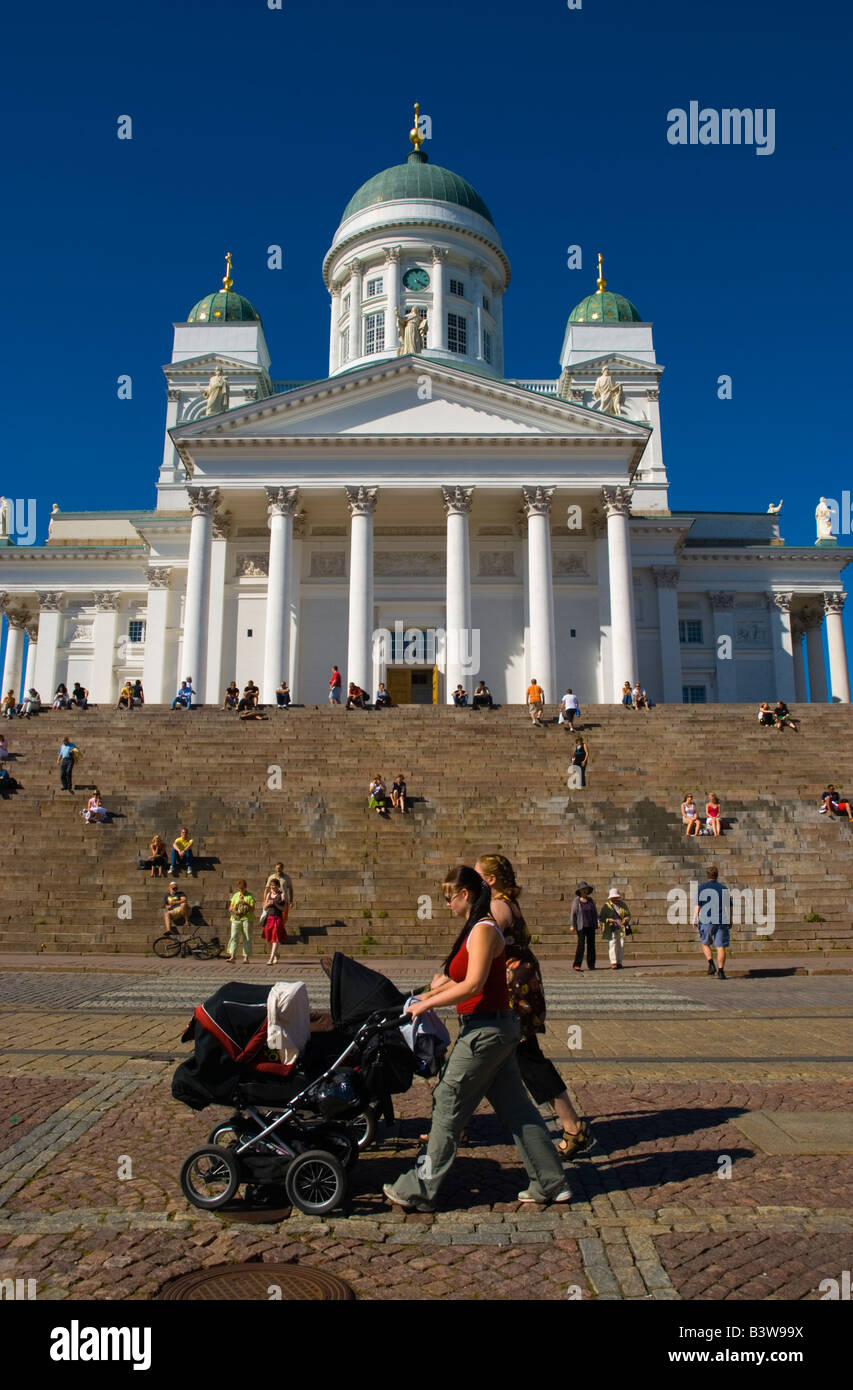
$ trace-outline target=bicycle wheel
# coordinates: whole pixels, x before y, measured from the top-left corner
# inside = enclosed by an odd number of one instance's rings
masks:
[[[180,1183],[185,1196],[193,1205],[204,1210],[215,1210],[227,1204],[234,1196],[240,1184],[240,1179],[237,1161],[231,1150],[210,1145],[197,1150],[188,1157],[181,1168]]]
[[[191,948],[194,954],[197,958],[205,960],[218,958],[221,954],[222,950],[221,946],[217,946],[210,942],[201,941],[198,945]]]
[[[173,958],[179,955],[181,951],[181,943],[175,936],[168,934],[164,935],[156,939],[153,944],[153,950],[156,955],[161,958]]]

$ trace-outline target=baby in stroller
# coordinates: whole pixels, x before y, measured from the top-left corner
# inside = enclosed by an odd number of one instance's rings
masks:
[[[212,1104],[232,1106],[236,1113],[210,1130],[207,1143],[185,1159],[179,1180],[187,1200],[202,1209],[218,1209],[233,1200],[241,1184],[247,1184],[246,1201],[279,1200],[283,1186],[286,1201],[308,1214],[320,1215],[340,1205],[347,1192],[346,1174],[375,1134],[378,1114],[393,1120],[392,1096],[408,1090],[415,1074],[436,1075],[450,1037],[435,1016],[412,1036],[412,1020],[403,1010],[407,998],[384,976],[337,952],[330,963],[330,1016],[311,1021],[305,984],[265,987],[236,982],[224,985],[196,1010],[181,1040],[194,1042],[194,1054],[177,1068],[172,1082],[172,1097],[198,1111]]]

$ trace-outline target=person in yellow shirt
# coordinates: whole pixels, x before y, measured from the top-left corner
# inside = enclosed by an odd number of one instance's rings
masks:
[[[544,690],[537,684],[536,677],[531,677],[531,683],[527,690],[526,699],[532,723],[544,728],[542,721],[542,715],[544,703]]]
[[[176,874],[181,866],[185,867],[189,878],[194,876],[194,863],[192,847],[193,841],[186,827],[182,827],[179,836],[173,843],[171,858],[171,874]]]
[[[228,948],[227,959],[233,963],[238,946],[242,943],[243,962],[247,964],[251,950],[251,935],[255,906],[255,897],[247,891],[247,883],[245,879],[239,879],[236,885],[236,890],[228,904],[231,923],[231,932]]]

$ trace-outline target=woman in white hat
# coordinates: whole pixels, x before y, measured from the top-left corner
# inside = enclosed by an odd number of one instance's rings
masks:
[[[609,956],[611,969],[622,969],[624,935],[631,935],[630,913],[617,887],[612,887],[605,902],[599,911],[599,920],[603,937],[609,938]]]

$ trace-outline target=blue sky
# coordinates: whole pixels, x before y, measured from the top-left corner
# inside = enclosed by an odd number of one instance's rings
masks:
[[[789,542],[812,542],[816,499],[853,487],[840,378],[849,360],[850,116],[839,74],[850,46],[850,11],[839,4],[721,2],[694,8],[672,0],[586,0],[574,11],[562,0],[392,6],[384,0],[352,5],[258,0],[67,6],[49,3],[7,12],[3,107],[7,205],[3,247],[7,388],[0,493],[39,499],[38,539],[43,541],[50,507],[111,509],[153,506],[166,405],[161,366],[170,356],[172,324],[221,281],[224,250],[233,252],[235,285],[262,313],[276,378],[315,378],[327,369],[329,307],[320,267],[344,205],[365,178],[406,156],[413,100],[433,119],[429,158],[469,178],[490,206],[514,270],[504,309],[508,375],[555,376],[567,314],[595,285],[595,253],[603,250],[608,288],[625,293],[654,324],[658,360],[666,365],[661,399],[663,440],[673,508],[762,510],[783,496],[782,533]],[[751,147],[673,146],[667,142],[667,112],[695,100],[705,107],[774,108],[776,149],[764,157]],[[266,269],[266,248],[283,246],[283,270]],[[567,270],[567,246],[583,248],[584,270]],[[132,375],[133,400],[117,400],[116,378]],[[132,116],[133,140],[117,140],[117,117]],[[732,377],[732,400],[717,399],[717,378]]]

